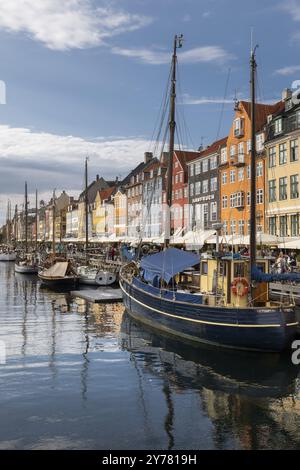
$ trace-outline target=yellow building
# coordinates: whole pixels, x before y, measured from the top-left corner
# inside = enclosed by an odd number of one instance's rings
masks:
[[[265,146],[267,153],[266,177],[267,199],[266,211],[267,223],[267,227],[270,234],[285,237],[291,236],[295,237],[299,236],[300,201],[299,196],[299,177],[300,173],[299,150],[300,126],[300,105],[293,105],[291,92],[288,89],[283,94],[283,101],[281,111],[275,115],[269,116],[267,129],[268,137]]]
[[[114,206],[115,232],[116,236],[123,236],[127,235],[127,197],[126,193],[119,189],[116,193],[114,197]]]
[[[110,235],[114,232],[114,209],[112,201],[112,196],[116,188],[114,186],[104,190],[98,191],[95,199],[94,208],[92,212],[92,232],[94,237],[100,237]]]

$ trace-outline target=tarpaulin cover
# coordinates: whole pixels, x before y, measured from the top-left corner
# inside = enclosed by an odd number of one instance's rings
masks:
[[[264,273],[257,267],[253,267],[252,270],[252,278],[258,282],[268,282],[266,283],[274,282],[279,281],[277,282],[287,281],[291,282],[291,281],[295,282],[300,283],[300,274],[295,272],[279,273],[270,274]]]
[[[141,266],[145,280],[152,282],[158,279],[162,279],[168,283],[175,275],[195,265],[200,263],[200,256],[175,248],[168,248],[167,250],[151,255],[142,258],[141,262]]]

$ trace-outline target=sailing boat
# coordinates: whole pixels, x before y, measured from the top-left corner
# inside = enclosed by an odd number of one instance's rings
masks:
[[[8,202],[7,212],[6,229],[6,235],[7,245],[4,245],[0,247],[0,261],[6,261],[4,262],[15,261],[16,259],[16,253],[12,250],[11,241],[11,210],[10,199]]]
[[[230,348],[269,352],[280,352],[289,348],[296,335],[297,323],[294,301],[280,302],[270,302],[268,282],[257,282],[256,271],[269,273],[269,260],[256,258],[256,219],[255,214],[256,174],[255,95],[255,74],[256,68],[255,49],[251,51],[251,123],[252,127],[251,138],[251,212],[250,259],[218,258],[202,259],[197,255],[169,247],[170,237],[170,217],[172,201],[172,178],[175,126],[176,71],[177,57],[177,50],[182,44],[182,36],[175,36],[172,63],[172,72],[170,102],[169,141],[167,192],[167,210],[165,236],[165,246],[162,252],[142,258],[140,262],[132,262],[122,267],[120,274],[120,286],[126,308],[132,317],[150,326],[180,338],[198,343],[205,343]],[[200,277],[200,285],[196,288],[186,283],[188,274],[183,271],[199,265]],[[222,272],[222,276],[217,275]]]
[[[55,195],[55,191],[53,191],[52,206],[52,252],[49,256],[45,261],[42,269],[38,272],[38,276],[42,283],[42,285],[45,285],[49,287],[67,287],[75,285],[78,279],[75,267],[74,267],[72,262],[62,255],[56,256],[56,212]]]
[[[116,274],[108,269],[99,269],[98,267],[94,267],[89,264],[88,247],[89,243],[88,218],[88,158],[86,158],[85,163],[85,265],[77,267],[77,272],[79,279],[79,283],[87,285],[100,286],[108,286],[114,284],[116,281]]]
[[[23,274],[36,274],[38,271],[38,266],[37,253],[28,253],[28,201],[27,182],[25,182],[25,252],[23,256],[15,262],[15,272]],[[37,221],[37,213],[36,215],[36,223]]]

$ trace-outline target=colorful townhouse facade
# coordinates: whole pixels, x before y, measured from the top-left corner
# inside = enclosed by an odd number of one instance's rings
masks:
[[[178,236],[182,235],[189,229],[189,189],[188,185],[189,173],[189,166],[190,162],[198,158],[199,152],[184,151],[180,150],[175,150],[173,156],[172,192],[171,224],[171,234]],[[166,202],[166,193],[164,193],[164,202]],[[167,172],[166,177],[167,179]]]
[[[160,237],[163,233],[164,228],[163,199],[163,194],[165,190],[165,183],[166,185],[165,177],[167,168],[165,163],[156,160],[144,169],[143,174],[142,205],[142,215],[141,228],[142,237],[149,238],[153,238]]]
[[[219,194],[220,200],[220,218],[223,225],[225,234],[244,236],[249,234],[250,218],[250,184],[251,132],[251,103],[244,101],[240,101],[235,104],[235,116],[228,136],[226,148],[222,148],[220,154],[220,164],[219,168],[220,190]],[[279,111],[282,105],[281,101],[273,105],[261,104],[256,104],[256,224],[257,232],[266,232],[265,217],[265,205],[266,199],[265,180],[266,176],[265,167],[265,128],[269,114],[270,115]]]
[[[109,188],[109,185],[103,178],[96,174],[96,179],[88,185],[87,189],[88,211],[88,234],[89,238],[92,237],[93,219],[92,221],[93,211],[95,208],[95,202],[98,191],[104,190]],[[78,216],[79,222],[78,235],[79,239],[84,240],[86,232],[86,227],[85,204],[85,199],[86,189],[79,195],[78,210]]]
[[[227,137],[214,142],[205,149],[198,152],[191,160],[188,165],[189,211],[189,230],[206,230],[211,229],[213,224],[220,221],[220,192],[219,169],[221,152],[225,152],[227,144]]]
[[[299,237],[300,207],[300,193],[299,189],[300,167],[299,155],[300,123],[300,104],[294,104],[291,91],[287,89],[283,93],[282,97],[283,105],[282,109],[278,112],[268,116],[267,133],[267,137],[265,145],[267,155],[266,176],[267,198],[266,212],[268,232],[273,235],[284,237]]]
[[[116,191],[116,186],[112,186],[97,193],[95,201],[95,206],[93,210],[93,220],[92,224],[93,228],[93,237],[98,238],[110,236],[114,233],[114,211],[113,196]]]

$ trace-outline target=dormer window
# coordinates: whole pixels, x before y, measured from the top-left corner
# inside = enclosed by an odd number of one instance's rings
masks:
[[[282,118],[280,118],[275,121],[275,129],[274,127],[275,134],[278,134],[282,132]]]
[[[234,136],[236,137],[240,137],[244,135],[244,119],[242,118],[238,118],[234,120]]]

